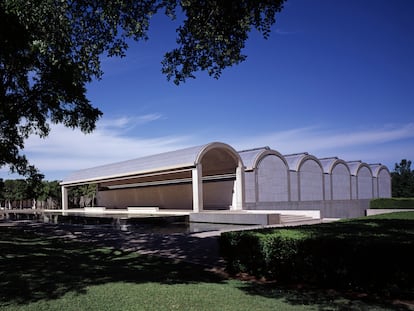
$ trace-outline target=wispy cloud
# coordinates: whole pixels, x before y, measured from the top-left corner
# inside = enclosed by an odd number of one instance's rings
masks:
[[[97,122],[97,128],[101,130],[129,130],[134,128],[138,126],[144,125],[154,121],[165,119],[164,115],[157,113],[148,114],[136,116],[124,116],[116,118],[110,119],[104,119]]]
[[[161,114],[148,114],[143,116],[133,117],[122,117],[114,119],[103,119],[93,133],[86,135],[76,130],[72,130],[60,125],[53,125],[50,136],[46,139],[32,137],[27,141],[25,151],[31,161],[44,173],[48,179],[63,178],[71,171],[124,160],[145,156],[207,143],[211,140],[220,140],[231,145],[238,150],[263,146],[268,146],[284,154],[306,151],[318,157],[337,156],[345,160],[360,160],[370,163],[381,162],[392,169],[395,163],[404,158],[414,159],[414,123],[398,125],[391,125],[375,128],[350,130],[346,129],[342,130],[314,126],[297,128],[281,131],[248,136],[242,135],[235,137],[221,137],[212,139],[203,131],[195,132],[190,135],[169,135],[150,138],[146,137],[134,136],[125,129],[163,119]]]
[[[105,119],[98,123],[96,130],[90,134],[84,134],[78,130],[74,130],[67,128],[62,125],[53,125],[49,136],[45,140],[35,136],[28,138],[24,151],[28,156],[29,160],[37,166],[48,178],[48,172],[54,172],[53,175],[63,175],[55,178],[63,178],[68,172],[84,168],[150,155],[187,147],[193,144],[191,136],[187,136],[171,135],[152,138],[145,137],[129,136],[125,130],[140,125],[163,118],[158,114],[149,114],[144,116],[134,117],[124,117],[113,119]]]
[[[284,154],[299,152],[308,152],[313,154],[318,157],[333,156],[337,156],[347,160],[351,160],[360,159],[367,162],[375,162],[392,163],[406,157],[414,156],[414,146],[408,142],[414,139],[414,123],[410,123],[397,126],[385,126],[373,129],[345,130],[341,131],[333,129],[323,128],[317,126],[300,128],[254,136],[234,139],[232,144],[238,149],[245,149],[260,146],[268,146]]]

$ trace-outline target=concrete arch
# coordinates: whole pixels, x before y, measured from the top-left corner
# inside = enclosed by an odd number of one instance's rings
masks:
[[[353,161],[347,162],[348,166],[349,166],[352,177],[352,194],[353,192],[352,199],[370,199],[374,197],[373,177],[372,171],[369,165],[363,162],[358,160],[359,161]]]
[[[249,150],[239,151],[239,155],[241,156],[246,168],[246,170],[252,170],[256,169],[262,160],[264,158],[269,155],[273,155],[281,159],[284,163],[287,168],[288,168],[288,164],[286,160],[282,154],[275,150],[271,149],[268,147],[264,147],[260,148],[252,149]]]
[[[239,154],[234,148],[227,144],[219,142],[213,142],[203,146],[200,149],[197,154],[195,158],[194,163],[196,165],[201,164],[206,155],[213,150],[219,151],[220,152],[231,157],[235,162],[236,160],[237,165],[243,165],[243,162]]]
[[[381,164],[382,163],[379,163],[375,164],[371,164],[369,165],[372,171],[373,175],[374,197],[377,198],[389,198],[392,196],[391,191],[391,174],[386,166]]]
[[[285,155],[285,158],[289,166],[291,173],[291,197],[292,201],[294,200],[297,192],[297,201],[311,201],[324,200],[324,183],[323,168],[319,160],[314,156],[307,153],[301,153],[299,154]],[[297,183],[297,186],[294,184]]]
[[[248,150],[238,151],[246,167],[245,170],[245,188],[246,202],[252,203],[261,202],[280,202],[289,201],[289,171],[287,162],[281,153],[268,147],[263,147]]]
[[[256,168],[256,178],[258,187],[257,192],[257,202],[280,202],[289,201],[289,172],[287,162],[281,154],[274,150],[270,150],[262,153],[255,164]]]
[[[242,209],[245,201],[244,194],[244,167],[242,159],[235,149],[226,144],[218,142],[214,142],[206,145],[199,151],[195,159],[195,167],[193,170],[193,190],[194,206],[198,207],[198,211],[207,208],[222,208],[228,206],[233,210]]]
[[[342,160],[337,157],[332,157],[326,158],[319,159],[324,169],[325,177],[325,200],[347,200],[351,199],[352,195],[351,190],[351,175],[350,170],[346,162]]]

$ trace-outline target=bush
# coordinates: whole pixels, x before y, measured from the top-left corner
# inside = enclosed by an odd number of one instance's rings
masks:
[[[333,287],[345,289],[362,290],[391,293],[413,292],[414,286],[414,277],[412,259],[414,251],[414,221],[409,219],[396,220],[390,219],[381,219],[366,217],[365,219],[283,229],[257,230],[238,232],[228,232],[221,235],[222,255],[227,261],[229,271],[233,273],[246,272],[258,277],[265,277],[270,280],[275,280],[281,283],[302,283],[324,287]]]
[[[414,198],[380,198],[378,199],[374,199],[370,201],[370,208],[373,209],[414,209]]]
[[[260,250],[260,240],[258,235],[252,231],[235,231],[237,232],[223,233],[220,238],[220,248],[221,252],[228,260],[227,270],[231,273],[245,272],[254,275],[260,275],[264,272],[262,270],[265,265]]]

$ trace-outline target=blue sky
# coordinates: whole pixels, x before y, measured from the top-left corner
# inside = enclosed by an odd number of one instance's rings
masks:
[[[256,31],[252,32],[244,50],[248,57],[244,63],[224,71],[219,81],[211,78],[205,73],[198,73],[197,78],[179,86],[167,81],[161,73],[161,62],[163,54],[175,46],[175,29],[177,24],[161,16],[153,17],[148,42],[132,43],[125,58],[104,59],[102,65],[105,73],[102,80],[93,82],[88,88],[88,95],[92,103],[103,111],[104,115],[93,134],[87,135],[58,126],[53,126],[51,135],[47,139],[29,138],[24,151],[32,162],[50,179],[63,179],[70,171],[216,141],[227,142],[239,150],[266,145],[284,154],[306,151],[318,157],[337,156],[347,161],[360,160],[369,163],[384,163],[392,171],[395,163],[404,158],[414,160],[414,1],[408,0],[385,1],[381,0],[288,0],[274,25],[269,40],[264,40]],[[0,178],[10,178],[6,169],[1,169]]]

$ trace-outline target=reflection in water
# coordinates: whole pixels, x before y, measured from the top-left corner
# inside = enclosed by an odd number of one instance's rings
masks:
[[[114,228],[122,231],[131,232],[148,233],[167,234],[190,233],[212,231],[234,228],[234,229],[241,228],[246,226],[206,223],[194,223],[188,221],[188,216],[161,216],[137,215],[131,216],[111,214],[112,215],[90,215],[59,212],[25,211],[4,211],[0,213],[0,222],[13,222],[22,221],[46,223],[52,224],[73,225],[88,226],[108,228]]]

